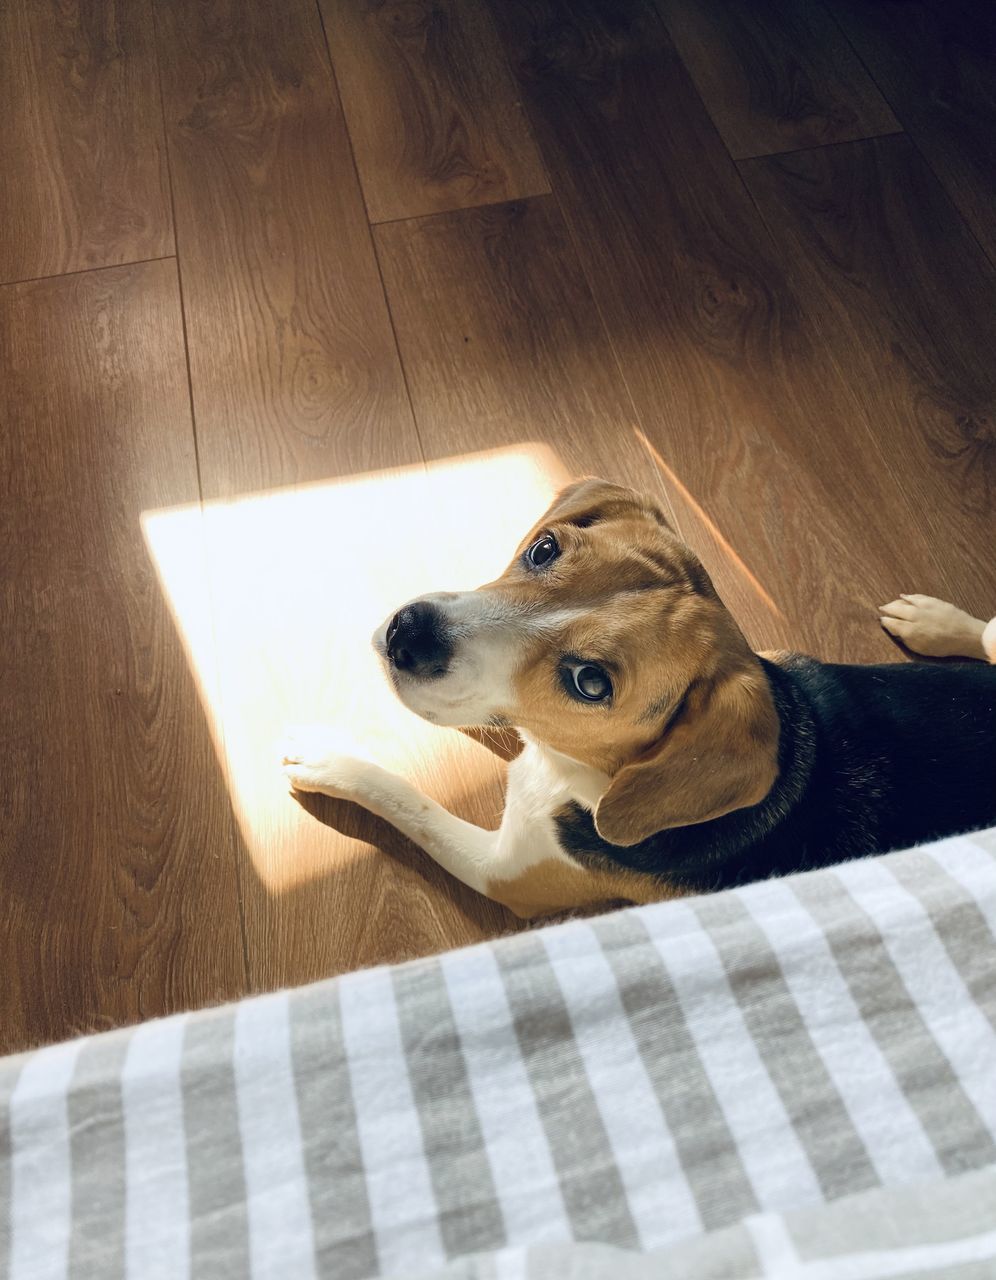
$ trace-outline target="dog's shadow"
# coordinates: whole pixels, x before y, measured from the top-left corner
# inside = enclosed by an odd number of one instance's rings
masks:
[[[292,797],[311,817],[348,838],[374,846],[382,853],[407,867],[411,867],[436,889],[441,882],[433,872],[435,865],[427,854],[390,824],[354,802],[333,798],[319,793],[292,791]],[[448,875],[442,883],[454,903],[459,901],[457,893],[453,890],[452,879]]]
[[[489,937],[515,932],[529,927],[532,922],[522,920],[500,904],[474,891],[449,874],[422,849],[387,821],[371,813],[359,804],[317,793],[292,791],[291,796],[311,818],[349,839],[374,848],[381,855],[391,859],[408,873],[415,873],[423,884],[427,897],[448,900],[473,928]],[[494,734],[489,729],[479,736],[476,731],[467,733],[505,761],[514,758],[522,746],[516,734]],[[471,809],[482,810],[486,787],[463,793],[458,807],[468,804]],[[497,828],[500,812],[496,811],[494,824]]]

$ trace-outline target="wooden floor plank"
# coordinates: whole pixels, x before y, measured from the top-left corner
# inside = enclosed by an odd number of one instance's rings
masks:
[[[634,436],[632,405],[559,209],[551,197],[542,198],[377,227],[376,242],[405,370],[427,459],[451,455],[455,443],[468,452],[537,442],[555,454],[566,478],[595,473],[624,484],[641,485],[667,501],[658,472]]]
[[[966,608],[988,618],[996,600],[996,567],[985,549],[992,544],[996,506],[996,376],[992,356],[996,346],[996,273],[907,136],[896,136],[741,164],[749,188],[806,296],[824,300],[823,328],[829,351],[837,354],[842,378],[861,396],[858,410],[870,423],[868,466],[879,453],[882,494],[903,491],[912,502],[918,523],[942,554],[955,597]],[[902,590],[923,590],[906,578]]]
[[[706,562],[721,592],[757,646],[802,648],[829,659],[872,660],[899,657],[876,624],[876,606],[913,579],[940,593],[955,582],[905,493],[882,498],[889,474],[866,463],[868,424],[859,414],[861,392],[842,373],[846,348],[829,354],[821,329],[822,297],[804,298],[796,290],[655,14],[643,3],[507,1],[492,8],[518,74],[549,171],[651,447],[658,458],[684,533]],[[877,424],[887,438],[892,423]]]
[[[370,218],[379,222],[516,199],[549,191],[547,180],[500,47],[484,5],[457,0],[439,0],[428,6],[395,0],[320,0],[330,47]]]
[[[502,912],[457,884],[369,815],[330,803],[310,812],[289,797],[279,769],[279,739],[288,725],[319,720],[380,749],[382,762],[406,769],[447,802],[475,789],[472,765],[422,770],[421,757],[439,760],[457,748],[436,747],[421,734],[433,732],[398,705],[378,671],[368,638],[389,610],[423,589],[424,559],[400,559],[396,550],[412,545],[410,518],[433,482],[427,480],[317,8],[306,0],[275,7],[264,0],[205,8],[194,0],[166,0],[157,17],[202,485],[205,498],[220,666],[218,704],[211,713],[226,742],[235,805],[249,854],[242,867],[252,982],[267,988],[472,941],[501,927]],[[485,749],[465,742],[464,755],[479,754],[492,779],[495,769]]]
[[[0,7],[0,239],[0,283],[154,258],[174,252],[157,75],[149,0],[118,4],[108,0],[88,0],[68,5],[49,0],[12,0]]]
[[[656,0],[672,38],[732,156],[739,158],[757,156],[894,132],[900,127],[882,96],[826,10],[818,3],[799,4],[797,0],[751,0],[751,4],[719,5],[703,0]]]
[[[175,265],[169,260],[0,288],[0,472],[5,480],[0,509],[0,609],[4,638],[4,671],[0,718],[5,763],[0,779],[0,1052],[232,997],[245,990],[246,977],[236,889],[238,840],[225,787],[191,674],[143,539],[142,513],[167,505],[197,502],[197,485]],[[203,574],[203,546],[195,543],[187,575]]]
[[[291,0],[278,8],[261,0],[204,7],[193,0],[167,0],[156,11],[198,439],[205,497],[217,497],[417,460],[419,455],[361,199],[317,11],[308,0]]]
[[[872,5],[859,0],[830,0],[830,7],[906,129],[937,174],[993,262],[996,263],[996,7],[971,0],[878,0]]]

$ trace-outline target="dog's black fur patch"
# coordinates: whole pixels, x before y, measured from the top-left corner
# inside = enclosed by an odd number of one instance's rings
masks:
[[[786,655],[776,663],[761,658],[780,719],[779,772],[773,788],[761,803],[704,823],[662,831],[631,847],[615,846],[599,838],[590,812],[573,803],[555,815],[561,844],[575,858],[619,865],[655,876],[688,891],[707,891],[899,848],[996,823],[996,667],[980,663],[851,665],[827,664],[802,655]]]

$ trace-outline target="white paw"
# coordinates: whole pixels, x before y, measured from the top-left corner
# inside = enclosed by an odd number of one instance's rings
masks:
[[[298,727],[285,735],[282,748],[283,772],[294,791],[319,792],[341,799],[362,800],[365,786],[379,770],[378,766],[356,754],[357,745],[344,734],[323,726]]]

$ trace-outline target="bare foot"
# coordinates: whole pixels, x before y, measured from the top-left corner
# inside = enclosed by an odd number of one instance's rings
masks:
[[[986,624],[948,602],[920,594],[903,595],[889,604],[880,607],[882,625],[889,633],[902,641],[910,649],[925,656],[943,657],[960,656],[987,660],[981,639]]]

